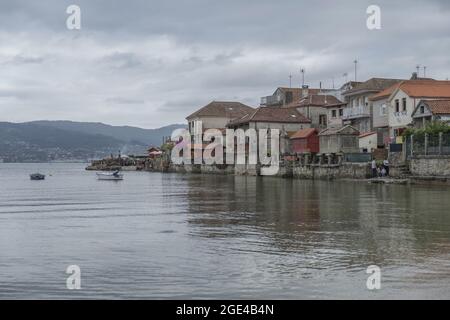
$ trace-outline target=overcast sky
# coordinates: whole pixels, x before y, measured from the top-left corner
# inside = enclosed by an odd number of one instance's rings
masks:
[[[349,80],[353,78],[353,59],[359,59],[359,80],[375,77],[409,78],[417,64],[427,65],[427,75],[439,79],[450,78],[450,0],[360,0],[348,1],[308,0],[271,1],[265,0],[160,0],[104,0],[42,0],[38,1],[0,0],[0,121],[20,122],[41,119],[103,122],[116,125],[132,125],[149,128],[184,122],[187,115],[212,100],[236,100],[258,107],[260,96],[271,95],[277,86],[289,86],[289,74],[293,74],[293,85],[300,86],[300,67],[306,68],[306,83],[317,88],[321,80],[324,87],[331,87],[333,77],[336,87],[344,82],[343,73],[349,72]],[[380,5],[382,12],[382,30],[369,31],[366,26],[366,8],[372,4]],[[66,29],[67,8],[71,3],[81,6],[81,30]]]

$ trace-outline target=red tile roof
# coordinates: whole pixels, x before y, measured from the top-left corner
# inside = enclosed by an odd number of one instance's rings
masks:
[[[450,98],[450,81],[416,81],[406,81],[401,84],[399,88],[411,97],[418,98]]]
[[[292,123],[309,123],[312,121],[307,118],[296,110],[295,108],[266,107],[259,107],[252,113],[231,121],[229,125],[245,124],[251,122],[259,122]]]
[[[187,117],[188,120],[195,117],[209,116],[224,117],[231,119],[237,118],[253,112],[255,109],[251,107],[238,102],[214,101],[203,107]]]
[[[428,107],[433,114],[450,114],[450,100],[423,100],[423,101]]]
[[[318,133],[317,129],[313,128],[308,128],[306,129],[302,129],[296,132],[294,135],[290,136],[290,139],[297,139],[306,138],[315,133],[317,134]]]

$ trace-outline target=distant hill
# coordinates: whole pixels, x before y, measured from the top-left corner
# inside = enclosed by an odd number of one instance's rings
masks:
[[[118,127],[97,123],[85,123],[65,121],[35,121],[26,123],[16,123],[0,122],[0,160],[7,162],[30,162],[60,160],[83,160],[103,157],[112,153],[116,155],[119,151],[123,154],[145,154],[149,145],[161,145],[163,136],[170,136],[173,130],[185,126],[181,125],[172,125],[157,129],[144,129],[133,127]]]
[[[180,128],[185,128],[187,125],[179,124],[174,124],[155,129],[144,129],[136,127],[126,126],[113,126],[101,123],[82,122],[62,121],[35,121],[30,123],[67,130],[89,134],[97,134],[111,137],[128,143],[131,142],[138,142],[145,145],[154,145],[159,146],[162,142],[162,138],[166,136],[170,136],[175,129]]]

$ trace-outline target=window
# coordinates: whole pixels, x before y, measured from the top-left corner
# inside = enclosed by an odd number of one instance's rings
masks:
[[[422,106],[420,108],[420,113],[423,114],[425,113],[425,108],[426,107]]]
[[[382,104],[380,107],[380,115],[382,116],[386,115],[386,104]]]
[[[332,118],[336,118],[337,114],[336,110],[332,110]]]
[[[339,109],[339,116],[342,117],[343,115],[343,109]]]
[[[326,115],[319,115],[319,124],[322,125],[326,125],[327,123]]]
[[[398,113],[400,112],[400,103],[398,99],[396,99],[395,102],[395,112]]]
[[[406,98],[403,98],[402,101],[402,111],[406,112],[407,110],[407,103]]]

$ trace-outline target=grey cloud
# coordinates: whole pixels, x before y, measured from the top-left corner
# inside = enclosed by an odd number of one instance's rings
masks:
[[[344,81],[343,73],[348,72],[348,80],[353,78],[353,59],[359,58],[358,79],[365,79],[372,76],[408,78],[418,64],[428,66],[430,76],[444,79],[450,76],[450,39],[449,0],[375,0],[382,10],[382,30],[369,32],[366,27],[366,8],[375,2],[371,0],[358,0],[334,2],[327,0],[242,1],[238,0],[168,0],[164,1],[76,0],[82,11],[82,29],[76,32],[67,30],[65,24],[66,17],[65,8],[74,2],[70,0],[53,0],[33,1],[0,1],[0,59],[2,67],[2,76],[0,80],[0,107],[6,120],[28,120],[61,117],[77,120],[84,120],[155,127],[170,123],[182,122],[187,114],[214,99],[226,100],[237,99],[254,106],[258,105],[260,96],[272,93],[275,87],[289,84],[288,74],[293,74],[293,85],[300,85],[300,67],[306,68],[306,82],[312,86],[332,86],[332,78],[337,86]]]
[[[115,97],[111,98],[107,98],[106,101],[107,103],[120,104],[144,104],[145,102],[144,100],[128,98],[120,97]]]

